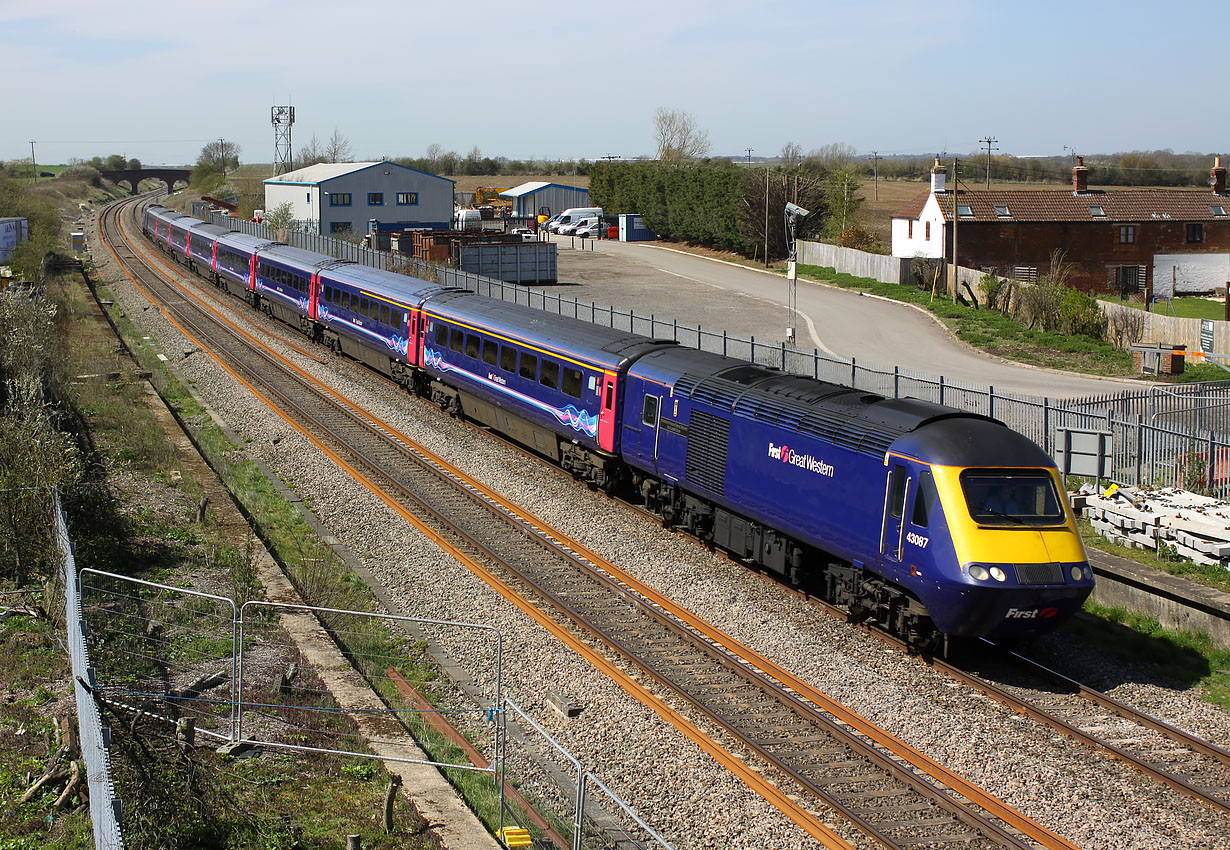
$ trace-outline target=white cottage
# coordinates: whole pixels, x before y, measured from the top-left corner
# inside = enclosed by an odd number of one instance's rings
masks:
[[[946,170],[937,159],[931,171],[931,187],[929,192],[916,198],[910,205],[894,214],[891,223],[891,236],[892,256],[899,258],[943,258],[945,254],[945,216],[940,204],[942,200],[949,200],[950,196],[946,190]]]
[[[271,210],[286,202],[292,205],[292,219],[305,229],[326,234],[366,234],[374,230],[447,229],[452,218],[455,181],[394,163],[382,161],[350,163],[320,163],[264,180],[266,210]]]

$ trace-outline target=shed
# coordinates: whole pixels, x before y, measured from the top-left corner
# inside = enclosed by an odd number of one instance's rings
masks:
[[[560,184],[537,181],[531,181],[500,193],[500,197],[511,199],[513,203],[513,216],[523,216],[552,215],[571,208],[590,206],[589,190]]]
[[[6,217],[0,219],[0,262],[8,260],[17,247],[28,239],[28,220],[24,217]]]
[[[366,234],[372,230],[387,231],[447,228],[453,214],[453,180],[387,161],[350,163],[320,163],[265,180],[265,210],[270,211],[286,201],[292,205],[292,220],[303,229],[326,234]]]

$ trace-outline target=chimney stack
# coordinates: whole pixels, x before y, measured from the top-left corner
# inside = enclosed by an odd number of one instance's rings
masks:
[[[1214,165],[1211,171],[1211,182],[1213,193],[1220,195],[1225,195],[1227,191],[1227,169],[1221,163],[1220,156],[1216,156]]]
[[[941,193],[946,191],[946,169],[940,162],[939,158],[936,156],[934,165],[931,170],[931,189],[932,193]],[[1224,170],[1223,172],[1223,189],[1224,187]]]
[[[1083,156],[1077,156],[1077,164],[1073,169],[1073,188],[1074,194],[1082,194],[1088,192],[1088,169],[1083,164]]]

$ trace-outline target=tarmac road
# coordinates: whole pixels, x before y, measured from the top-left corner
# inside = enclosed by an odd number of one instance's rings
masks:
[[[626,307],[743,336],[752,335],[767,342],[783,340],[789,322],[785,276],[651,244],[552,237],[559,245],[560,292],[565,296]],[[800,348],[814,348],[872,366],[895,366],[916,374],[941,375],[955,383],[994,386],[997,391],[1055,398],[1108,393],[1141,386],[1140,381],[1105,379],[1016,364],[978,352],[956,339],[930,315],[913,307],[800,279],[797,286],[797,339]]]

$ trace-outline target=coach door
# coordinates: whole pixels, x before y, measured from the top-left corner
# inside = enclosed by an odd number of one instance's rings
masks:
[[[897,563],[901,562],[904,533],[904,514],[911,486],[910,469],[903,463],[892,459],[886,487],[881,542],[881,554],[884,559]]]
[[[641,418],[641,423],[645,430],[642,444],[646,452],[649,452],[651,444],[655,470],[657,466],[659,443],[659,432],[658,428],[661,410],[661,396],[645,393]]]

